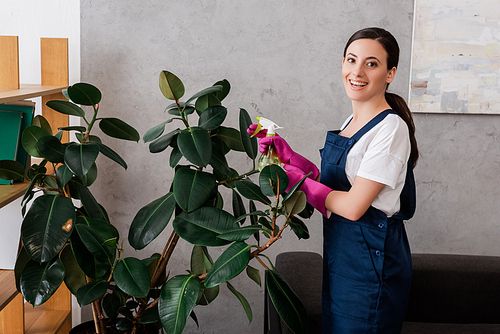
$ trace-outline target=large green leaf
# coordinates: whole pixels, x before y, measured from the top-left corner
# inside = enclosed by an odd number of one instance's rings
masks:
[[[246,226],[228,231],[218,236],[218,238],[231,241],[244,241],[251,237],[254,233],[257,233],[263,229],[258,225],[248,225],[250,226]]]
[[[191,105],[189,105],[183,102],[179,102],[179,104],[175,103],[172,104],[166,107],[166,112],[171,115],[177,116],[181,116],[181,110],[184,114],[184,116],[187,116],[191,114],[195,111],[195,108]]]
[[[86,277],[83,271],[79,266],[69,245],[65,246],[60,255],[60,258],[64,266],[66,274],[65,273],[64,281],[67,287],[71,292],[72,294],[76,295],[79,288],[87,284]]]
[[[216,93],[223,90],[223,86],[221,85],[217,85],[216,83],[216,85],[206,88],[202,90],[195,94],[191,97],[184,103],[188,104],[192,101],[202,96],[212,93]]]
[[[24,269],[26,266],[31,260],[31,259],[25,249],[22,247],[17,257],[14,269],[14,272],[16,284],[16,288],[18,292],[21,292],[20,285],[20,278]]]
[[[94,183],[97,178],[98,174],[97,166],[95,162],[94,163],[89,170],[84,176],[78,176],[77,178],[81,181],[83,186],[89,187]]]
[[[186,211],[191,212],[199,208],[204,205],[214,192],[217,186],[216,179],[212,174],[188,168],[179,168],[175,174],[173,182],[173,191],[176,201],[181,208]]]
[[[105,243],[108,245],[110,240],[115,239],[115,240],[119,239],[119,233],[117,229],[107,221],[93,218],[85,216],[78,216],[77,219],[77,224],[84,224],[90,227],[101,236]]]
[[[82,133],[86,132],[86,127],[82,126],[70,126],[66,127],[61,127],[57,128],[58,130],[69,131],[76,131]]]
[[[246,210],[244,206],[242,198],[236,190],[232,189],[232,203],[233,213],[235,217],[241,217],[246,215]],[[239,224],[243,224],[247,217],[243,217]]]
[[[208,272],[204,284],[208,288],[216,286],[233,278],[243,271],[248,264],[250,257],[249,249],[252,247],[243,242],[235,242],[225,250],[215,262],[210,270]]]
[[[91,84],[85,83],[77,83],[67,88],[67,94],[70,100],[77,104],[89,106],[98,104],[101,101],[102,95],[99,89]]]
[[[253,318],[252,311],[250,305],[244,296],[239,292],[228,282],[226,283],[229,290],[235,295],[242,305],[244,309],[246,314],[249,321],[249,323],[251,323]]]
[[[182,154],[179,149],[178,146],[175,146],[171,152],[169,159],[169,165],[171,168],[175,168],[179,162],[182,157]]]
[[[184,130],[180,132],[177,138],[177,144],[183,156],[192,163],[200,167],[204,167],[210,162],[212,154],[212,146],[210,136],[206,130],[202,128],[197,127],[193,127],[188,130]]]
[[[117,294],[113,293],[114,294],[107,294],[103,297],[101,305],[106,314],[107,317],[112,319],[116,319],[119,313],[119,309],[125,305]]]
[[[254,201],[250,200],[249,203],[250,219],[251,225],[257,225],[258,218],[257,216],[259,213],[256,208],[255,203]],[[260,235],[259,233],[255,233],[254,236],[256,240],[258,245],[260,245]]]
[[[140,140],[140,136],[136,129],[131,126],[125,122],[117,118],[104,118],[99,122],[99,126],[102,131],[109,136],[114,138],[132,141],[138,142]]]
[[[128,238],[130,245],[137,250],[142,249],[145,247],[161,233],[167,225],[175,209],[176,203],[173,192],[169,192],[169,193],[141,208],[134,218],[130,227]]]
[[[8,160],[0,160],[0,177],[1,179],[10,180],[16,180],[24,177],[25,168],[22,164],[16,161]]]
[[[182,131],[178,128],[166,134],[155,140],[149,144],[149,149],[151,153],[158,153],[164,151],[170,144],[175,136],[181,132]]]
[[[211,287],[213,288],[206,288],[202,285],[199,296],[197,300],[197,305],[208,305],[216,299],[219,294],[220,288],[219,290],[219,286]]]
[[[287,188],[289,183],[289,179],[284,170],[279,165],[272,164],[264,167],[259,175],[259,183],[262,193],[267,196],[276,196],[277,193],[281,194],[285,192]],[[277,188],[279,183],[279,189]]]
[[[80,222],[79,224],[76,224],[76,230],[81,240],[90,253],[97,257],[101,258],[108,259],[110,263],[113,263],[115,259],[115,251],[106,245],[105,244],[105,240],[95,231],[89,226]]]
[[[122,166],[123,168],[127,169],[127,164],[121,156],[113,150],[107,146],[101,143],[98,143],[100,152],[105,156]]]
[[[93,279],[101,279],[108,276],[111,269],[111,265],[108,258],[100,258],[96,256],[89,252],[79,237],[78,233],[73,233],[71,237],[70,242],[71,248],[80,268],[83,270],[86,275]]]
[[[308,323],[306,311],[299,299],[288,284],[276,270],[266,270],[266,287],[271,300],[281,318],[294,334],[307,333],[308,331]]]
[[[246,268],[246,272],[249,278],[250,278],[256,283],[260,286],[261,286],[261,280],[260,271],[257,269],[250,266],[247,266]]]
[[[198,121],[198,126],[208,131],[214,130],[221,125],[224,121],[227,115],[227,109],[222,106],[213,106],[215,107],[210,107],[204,110],[201,115]]]
[[[79,176],[83,176],[87,173],[94,163],[100,151],[99,145],[95,143],[88,143],[84,144],[72,144],[67,147],[65,153],[64,161],[66,165],[74,175]]]
[[[180,275],[172,278],[162,287],[158,305],[161,322],[167,333],[172,334],[178,334],[182,333],[186,324],[187,320],[195,305],[201,288],[200,280],[194,275]]]
[[[306,205],[307,202],[305,193],[301,191],[297,191],[284,202],[285,209],[287,213],[292,214],[292,215],[300,213],[301,211],[305,209]]]
[[[37,148],[41,155],[47,160],[54,163],[60,163],[64,162],[64,155],[66,146],[61,143],[59,139],[53,136],[47,136],[39,139],[37,143]]]
[[[258,147],[257,138],[251,137],[247,130],[252,123],[251,119],[247,111],[241,107],[239,117],[239,124],[242,143],[245,149],[245,151],[250,159],[255,159],[257,156],[257,149]]]
[[[289,225],[293,231],[299,239],[309,239],[310,235],[307,227],[302,220],[301,220],[295,216],[291,216],[290,219]]]
[[[67,115],[77,116],[80,117],[85,118],[85,113],[83,109],[75,104],[69,101],[63,100],[50,100],[45,104],[49,107],[60,113]]]
[[[236,151],[245,152],[245,149],[242,142],[241,136],[239,131],[233,128],[229,128],[221,126],[217,133],[217,137],[221,139],[229,148]]]
[[[202,246],[194,245],[193,248],[191,255],[191,259],[190,263],[191,273],[195,274],[196,275],[200,275],[204,274],[208,271],[205,265],[205,255]]]
[[[85,306],[96,300],[102,296],[106,293],[109,284],[105,281],[98,281],[96,282],[91,282],[80,288],[77,292],[77,301],[80,306]]]
[[[172,73],[168,71],[161,71],[159,79],[159,86],[162,93],[167,99],[174,100],[178,100],[184,95],[185,91],[184,86],[182,82],[177,76]]]
[[[228,176],[232,174],[232,172],[228,165],[226,158],[223,152],[216,143],[212,142],[212,156],[210,162],[210,164],[216,171],[222,175]]]
[[[290,191],[283,196],[283,202],[286,202],[290,197],[294,195],[295,192],[299,191],[300,188],[303,184],[307,178],[311,173],[310,173],[305,176],[298,182],[295,185],[291,187]]]
[[[24,298],[34,306],[40,305],[46,302],[54,293],[64,280],[65,272],[64,267],[58,256],[51,261],[42,263],[41,264],[33,260],[29,261],[25,267],[20,279],[20,287]]]
[[[224,79],[219,81],[214,84],[214,87],[218,86],[222,86],[222,90],[215,92],[215,94],[219,101],[223,101],[224,98],[229,94],[231,86],[228,80],[226,79]]]
[[[142,324],[153,324],[159,322],[160,320],[158,307],[157,306],[155,307],[151,307],[147,309],[140,315],[139,322]]]
[[[217,97],[215,93],[211,93],[202,96],[197,99],[195,103],[195,108],[199,115],[200,114],[209,107],[220,106],[221,104],[220,100]]]
[[[26,250],[32,259],[38,262],[45,262],[49,261],[58,254],[68,240],[74,225],[76,218],[75,210],[72,202],[70,199],[57,195],[44,195],[35,199],[30,209],[24,218],[21,229],[21,235],[24,246]]]
[[[86,212],[89,217],[103,220],[109,222],[109,219],[104,209],[97,201],[90,191],[87,186],[78,185],[78,195]]]
[[[165,125],[172,122],[174,118],[171,118],[166,121],[161,123],[150,129],[143,135],[143,139],[144,143],[154,140],[160,136],[164,131],[165,127]]]
[[[48,132],[46,133],[53,134],[52,129],[48,121],[42,115],[38,115],[33,118],[31,125],[38,126]],[[86,130],[84,127],[84,131]]]
[[[228,241],[216,238],[221,234],[234,228],[234,217],[225,211],[212,207],[202,207],[191,213],[184,212],[177,216],[173,222],[173,226],[178,235],[194,245],[209,246],[222,246],[227,244],[230,242]]]
[[[38,158],[44,158],[38,150],[37,144],[40,139],[47,136],[52,136],[47,131],[37,126],[31,125],[24,130],[22,134],[22,144],[24,148],[30,156]]]
[[[66,165],[62,165],[57,168],[56,173],[56,179],[60,190],[63,190],[64,186],[70,181],[73,176],[73,173],[68,169]]]
[[[120,261],[116,266],[114,272],[114,278],[118,287],[125,293],[135,297],[142,298],[147,296],[149,292],[151,281],[148,270],[145,264],[136,258],[129,257]]]
[[[239,191],[241,195],[250,200],[256,200],[261,202],[261,203],[269,205],[271,203],[270,199],[263,194],[258,186],[251,181],[247,179],[248,180],[238,180],[235,182],[237,190]]]

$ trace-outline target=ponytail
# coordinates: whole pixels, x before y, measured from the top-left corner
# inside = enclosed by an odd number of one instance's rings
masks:
[[[410,158],[412,162],[412,168],[415,168],[417,161],[419,157],[419,153],[415,136],[415,127],[413,119],[411,112],[404,99],[400,96],[394,93],[390,93],[386,91],[385,96],[387,102],[393,110],[395,110],[398,114],[405,122],[408,126],[410,139],[411,149]]]

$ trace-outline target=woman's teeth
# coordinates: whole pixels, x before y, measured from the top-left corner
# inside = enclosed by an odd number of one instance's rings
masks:
[[[356,81],[350,80],[351,85],[360,87],[368,85],[366,84],[368,83]]]

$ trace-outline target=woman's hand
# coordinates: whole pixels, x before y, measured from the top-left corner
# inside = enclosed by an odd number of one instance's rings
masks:
[[[264,155],[267,151],[268,147],[272,144],[278,157],[283,164],[288,164],[300,168],[305,174],[312,173],[309,177],[316,180],[319,175],[319,169],[310,161],[299,154],[292,150],[288,143],[276,133],[275,136],[266,137],[267,130],[264,130],[255,135],[259,140],[259,151]],[[252,136],[258,124],[251,124],[247,131]]]

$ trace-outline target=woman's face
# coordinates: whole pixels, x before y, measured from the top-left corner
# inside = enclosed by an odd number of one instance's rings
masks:
[[[345,57],[343,60],[342,73],[343,80],[347,95],[351,100],[360,102],[373,101],[375,99],[384,98],[385,91],[387,86],[393,79],[396,71],[395,67],[387,71],[387,53],[384,48],[378,41],[370,39],[360,39],[351,43],[347,49]]]

